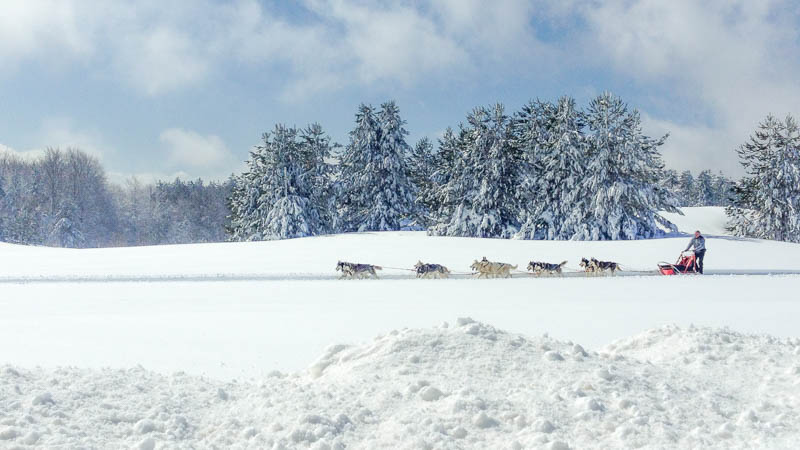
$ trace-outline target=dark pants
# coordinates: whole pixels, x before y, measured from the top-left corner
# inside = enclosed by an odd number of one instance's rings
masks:
[[[699,251],[695,251],[696,259],[696,263],[699,274],[703,274],[703,261],[706,250],[704,249]]]

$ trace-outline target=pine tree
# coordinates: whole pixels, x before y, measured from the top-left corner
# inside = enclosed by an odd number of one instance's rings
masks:
[[[689,170],[684,170],[680,176],[680,185],[679,202],[681,206],[687,207],[696,206],[697,191],[696,190],[695,180],[692,174]]]
[[[674,195],[678,202],[679,206],[685,206],[682,198],[681,191],[681,186],[680,179],[679,175],[676,170],[672,169],[668,169],[664,171],[664,177],[661,183],[663,187],[669,191]]]
[[[782,122],[771,115],[764,120],[749,141],[737,150],[747,175],[736,185],[733,205],[728,210],[732,220],[730,227],[733,232],[740,235],[783,241],[800,242],[800,129],[794,118],[790,115]]]
[[[410,149],[404,138],[409,134],[404,128],[405,122],[400,118],[399,110],[393,101],[382,104],[380,113],[376,116],[373,108],[362,104],[356,116],[356,127],[350,134],[350,141],[342,158],[340,176],[343,200],[341,221],[345,231],[381,231],[398,230],[414,218],[414,188],[409,176],[408,160]]]
[[[265,133],[262,138],[263,143],[252,152],[247,171],[238,177],[230,199],[231,214],[230,232],[234,240],[268,240],[301,237],[324,233],[328,228],[325,222],[326,213],[323,208],[326,202],[318,197],[325,192],[327,170],[324,166],[324,156],[317,152],[325,152],[324,140],[319,129],[312,127],[301,142],[296,129],[277,124],[272,133]],[[318,145],[308,145],[313,141]]]
[[[433,150],[433,146],[427,137],[423,137],[414,147],[409,162],[409,167],[411,179],[416,189],[416,205],[418,220],[424,225],[429,224],[432,205],[430,200],[435,194],[434,174],[436,170],[435,163],[436,156]]]
[[[455,161],[451,178],[444,188],[444,204],[442,209],[445,213],[429,231],[433,234],[453,236],[496,237],[510,238],[518,231],[519,202],[517,192],[518,185],[521,178],[520,165],[522,158],[518,149],[512,145],[512,125],[501,104],[491,108],[476,108],[467,118],[468,126],[462,129],[459,153]]]
[[[653,238],[664,234],[662,227],[675,229],[671,223],[659,215],[658,211],[678,212],[676,199],[659,183],[663,178],[663,165],[658,149],[667,138],[654,139],[642,134],[640,117],[638,111],[629,112],[626,105],[618,98],[609,93],[604,93],[592,101],[586,114],[586,118],[589,130],[588,143],[587,175],[578,183],[579,198],[583,198],[583,204],[573,209],[570,218],[577,231],[571,239],[586,240],[612,240]]]
[[[716,194],[714,188],[714,180],[710,170],[703,170],[698,175],[696,181],[696,195],[694,204],[697,206],[714,206],[716,202]]]
[[[527,219],[517,237],[529,239],[569,239],[577,232],[575,220],[582,215],[573,215],[573,211],[582,209],[583,198],[579,196],[578,183],[585,177],[587,148],[584,132],[585,122],[583,114],[576,107],[574,99],[563,96],[556,105],[539,102],[533,106],[534,115],[530,114],[531,109],[523,109],[520,117],[523,128],[519,134],[529,157],[526,165],[529,182],[523,184],[528,195],[524,199]]]

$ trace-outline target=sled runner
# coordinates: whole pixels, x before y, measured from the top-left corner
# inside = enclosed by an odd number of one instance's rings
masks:
[[[697,269],[695,259],[696,257],[694,251],[688,251],[681,253],[676,263],[674,264],[663,262],[658,263],[659,272],[664,275],[691,274],[697,274]]]

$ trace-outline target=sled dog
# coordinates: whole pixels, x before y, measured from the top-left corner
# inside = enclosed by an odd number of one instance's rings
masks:
[[[481,261],[475,260],[471,266],[470,266],[472,270],[478,272],[477,278],[493,278],[500,277],[507,278],[511,277],[511,270],[517,269],[517,266],[506,263],[488,261],[485,256]]]
[[[423,263],[419,260],[414,266],[416,273],[417,278],[431,279],[448,278],[451,272],[444,266],[437,264],[433,264]]]
[[[344,278],[353,279],[362,279],[367,277],[378,278],[375,270],[382,270],[382,267],[374,265],[366,264],[352,263],[339,261],[335,269],[342,272],[340,279]]]
[[[539,276],[546,272],[551,275],[556,274],[561,275],[563,266],[566,265],[567,261],[564,261],[559,264],[555,264],[549,263],[532,261],[528,264],[527,269],[535,274],[535,275]]]
[[[591,261],[585,258],[582,258],[580,264],[579,262],[580,267],[584,268],[584,271],[588,274],[594,274],[597,270],[597,269]]]
[[[613,276],[617,270],[621,270],[619,264],[615,262],[604,261],[600,261],[594,258],[591,258],[590,262],[595,269],[594,272],[601,272],[610,271]]]

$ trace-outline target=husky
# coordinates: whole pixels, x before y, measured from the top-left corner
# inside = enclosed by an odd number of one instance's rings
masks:
[[[416,273],[416,278],[422,278],[426,279],[430,278],[435,279],[444,278],[448,278],[451,272],[444,266],[437,264],[429,264],[418,261],[414,266]]]
[[[344,278],[353,279],[362,279],[370,276],[373,278],[378,278],[376,270],[382,270],[382,267],[374,265],[353,263],[339,261],[335,269],[342,272],[340,279]]]
[[[528,270],[539,276],[546,272],[552,275],[555,274],[561,275],[563,266],[566,265],[567,261],[564,261],[559,264],[555,264],[542,262],[537,262],[531,261],[527,267],[527,271]]]
[[[593,263],[593,262],[585,258],[582,258],[580,263],[579,264],[584,270],[587,274],[593,274],[597,272],[597,269]]]
[[[475,260],[471,266],[470,266],[472,270],[478,272],[477,278],[493,278],[500,277],[507,278],[511,277],[511,270],[517,269],[517,266],[506,263],[494,262],[488,261],[485,256],[481,261]]]
[[[595,268],[595,272],[601,272],[610,271],[613,276],[617,270],[621,270],[620,265],[615,262],[604,261],[600,261],[592,257],[590,261],[594,268]]]

